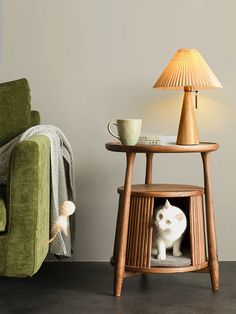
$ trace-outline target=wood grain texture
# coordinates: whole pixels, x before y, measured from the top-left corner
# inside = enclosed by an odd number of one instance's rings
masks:
[[[126,252],[126,260],[130,260],[131,256],[131,249],[133,240],[132,237],[132,231],[130,227],[130,222],[133,221],[134,217],[133,218],[133,213],[132,208],[136,206],[135,205],[136,198],[131,198],[130,203],[129,221],[128,234],[127,239],[130,239],[130,241],[127,241]]]
[[[126,271],[132,271],[146,273],[177,273],[188,272],[197,271],[204,268],[208,267],[208,263],[207,261],[199,265],[195,265],[183,267],[149,267],[151,268],[140,267],[126,266]]]
[[[195,115],[195,111],[192,99],[192,91],[190,87],[189,91],[186,87],[184,90],[184,96],[181,114],[178,131],[177,140],[176,144],[181,145],[198,145],[199,143],[198,133]]]
[[[124,187],[117,188],[120,195],[119,211],[117,218],[117,226],[113,256],[110,263],[115,266],[114,279],[114,296],[120,296],[124,277],[129,276],[133,273],[170,273],[205,270],[208,266],[210,270],[213,290],[219,289],[219,272],[215,231],[214,213],[212,197],[212,191],[210,175],[210,152],[218,149],[219,145],[215,143],[200,143],[199,145],[191,146],[174,145],[170,146],[157,146],[145,145],[125,146],[118,143],[107,143],[106,148],[111,151],[125,152],[127,157],[126,171]],[[192,225],[196,221],[201,222],[195,228],[193,232],[195,237],[192,246],[194,248],[193,265],[185,267],[150,267],[149,257],[151,256],[152,234],[152,227],[147,228],[140,223],[143,221],[150,221],[152,216],[151,208],[153,208],[155,197],[182,197],[197,198],[194,200],[190,200],[190,206],[198,208],[192,214]],[[195,153],[197,152],[201,153],[203,162],[204,173],[204,177],[206,217],[208,240],[209,266],[206,260],[206,250],[202,249],[204,246],[205,236],[203,231],[204,227],[204,220],[202,198],[204,192],[204,188],[196,186],[169,184],[150,184],[152,181],[152,167],[153,153]],[[146,165],[145,182],[149,184],[139,185],[133,185],[131,191],[131,186],[133,167],[136,152],[145,153],[147,158]],[[135,232],[139,233],[138,237],[135,236]]]
[[[185,197],[197,195],[201,195],[205,192],[204,191],[203,187],[191,185],[173,184],[141,184],[137,185],[132,185],[131,190],[132,195],[142,197],[140,196],[157,197]],[[118,190],[118,194],[123,193],[124,189],[124,187],[119,187]]]
[[[127,247],[126,258],[126,265],[140,267],[150,267],[151,255],[152,233],[152,229],[150,223],[153,215],[154,199],[147,197],[138,197],[132,196],[131,198],[130,215],[128,231]]]
[[[199,143],[199,145],[147,145],[143,145],[139,144],[132,146],[127,146],[123,145],[119,142],[111,142],[105,144],[106,149],[110,151],[117,152],[125,152],[146,153],[194,153],[209,152],[217,150],[219,146],[217,143],[203,142]]]
[[[122,199],[121,222],[119,232],[119,236],[117,240],[117,257],[115,262],[114,281],[114,296],[120,296],[122,287],[125,268],[126,251],[127,239],[128,228],[129,216],[130,203],[131,189],[133,166],[135,158],[135,153],[127,153],[126,155],[127,159],[125,179],[124,186],[124,194]]]
[[[152,182],[152,173],[153,165],[152,167],[153,161],[153,153],[146,153],[146,165],[145,180],[145,184],[151,184]]]
[[[136,272],[131,271],[133,272],[129,272],[125,271],[124,274],[124,278],[127,278],[139,275],[143,274],[142,273]]]
[[[211,277],[212,287],[215,291],[219,289],[219,268],[217,248],[216,234],[215,223],[214,211],[213,202],[212,189],[210,169],[210,152],[205,152],[207,153],[202,153],[202,157],[204,173],[205,195],[206,218],[207,232],[208,243],[209,265],[210,273]]]
[[[203,263],[206,262],[206,248],[205,235],[204,216],[202,200],[202,196],[192,196],[190,199],[189,214],[190,222],[189,220],[190,226],[190,235],[191,251],[192,265],[198,265]]]

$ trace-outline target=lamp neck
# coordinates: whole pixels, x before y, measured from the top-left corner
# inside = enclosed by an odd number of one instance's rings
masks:
[[[185,86],[184,89],[185,92],[192,92],[193,91],[192,86]]]

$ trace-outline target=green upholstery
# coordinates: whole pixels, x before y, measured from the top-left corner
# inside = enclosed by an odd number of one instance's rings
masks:
[[[7,219],[5,232],[0,232],[0,275],[16,277],[21,277],[32,276],[40,267],[48,252],[49,226],[50,190],[50,150],[49,141],[46,136],[34,136],[27,140],[18,143],[13,150],[6,191],[2,186],[0,196],[0,228],[4,228],[4,218],[2,219],[1,213],[5,212]],[[32,123],[30,118],[30,124],[35,125],[39,120],[39,113],[32,112]],[[9,132],[4,132],[0,133],[0,142],[4,136],[2,143],[7,139],[6,134],[17,135],[14,131]],[[23,128],[16,122],[17,132],[22,132]],[[0,84],[0,100],[3,99],[1,95],[2,86],[8,83]],[[20,93],[13,92],[13,95],[9,95],[10,98],[17,94],[16,99]],[[23,120],[18,112],[19,121]],[[0,117],[2,114],[2,109],[0,104]],[[20,87],[16,84],[16,90]],[[25,83],[21,87],[25,89]],[[25,129],[25,127],[28,122],[23,124]],[[26,114],[23,109],[23,116]],[[13,100],[11,106],[14,107]],[[25,97],[28,107],[28,101]],[[8,121],[8,125],[12,124]],[[23,107],[26,104],[22,103]]]
[[[0,185],[0,232],[4,232],[6,228],[7,215],[6,206],[6,200],[5,202],[6,194],[6,189],[4,185]]]
[[[22,79],[14,81],[0,84],[0,146],[1,146],[19,134],[23,132],[31,126],[30,91],[28,83],[26,79]]]
[[[31,126],[39,125],[40,123],[40,113],[37,111],[31,111]]]

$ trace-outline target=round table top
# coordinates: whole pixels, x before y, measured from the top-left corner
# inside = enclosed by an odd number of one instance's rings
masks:
[[[194,153],[209,152],[216,151],[220,145],[216,143],[202,142],[197,145],[150,145],[138,144],[131,146],[122,145],[120,142],[110,142],[105,144],[106,149],[110,151],[117,152],[121,152],[150,153]]]

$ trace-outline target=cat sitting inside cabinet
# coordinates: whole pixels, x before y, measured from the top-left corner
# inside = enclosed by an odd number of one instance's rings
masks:
[[[167,199],[163,207],[158,207],[154,209],[153,229],[152,248],[152,255],[160,260],[166,260],[166,249],[170,249],[173,248],[173,256],[178,256],[176,257],[182,256],[181,247],[182,238],[187,226],[187,220],[185,215],[183,211],[179,208],[171,205]]]

